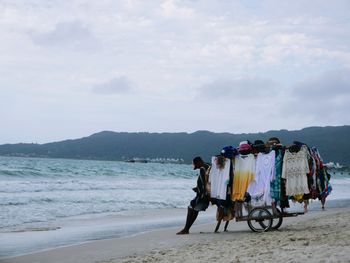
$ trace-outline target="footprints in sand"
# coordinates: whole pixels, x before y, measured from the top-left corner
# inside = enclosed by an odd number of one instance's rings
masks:
[[[279,231],[274,231],[257,234],[253,233],[233,233],[229,236],[209,235],[205,241],[193,239],[193,243],[170,249],[162,249],[154,250],[142,255],[136,255],[121,259],[101,262],[99,263],[139,263],[162,262],[178,262],[182,263],[191,262],[230,262],[234,263],[249,262],[335,262],[349,262],[350,248],[350,229],[349,225],[350,219],[350,212],[346,212],[341,214],[335,214],[312,219],[286,226]]]

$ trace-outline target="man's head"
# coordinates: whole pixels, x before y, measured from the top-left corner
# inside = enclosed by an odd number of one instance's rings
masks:
[[[203,163],[204,165],[204,162],[201,157],[198,156],[194,158],[192,162],[193,166],[193,168],[194,170],[199,168],[202,167]]]

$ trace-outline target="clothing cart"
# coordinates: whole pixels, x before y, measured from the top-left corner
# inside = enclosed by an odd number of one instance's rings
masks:
[[[237,222],[243,221],[247,221],[247,223],[250,229],[255,232],[263,232],[272,230],[276,230],[282,225],[284,217],[293,217],[304,214],[304,212],[287,213],[281,212],[278,208],[274,208],[271,206],[262,206],[260,207],[255,207],[248,210],[248,214],[244,216],[242,215],[237,215],[235,218]]]

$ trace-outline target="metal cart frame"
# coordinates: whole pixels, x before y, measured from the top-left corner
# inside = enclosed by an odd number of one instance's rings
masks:
[[[254,207],[248,210],[248,215],[245,216],[241,215],[235,217],[236,222],[246,221],[250,229],[255,232],[263,232],[271,230],[276,230],[282,225],[284,217],[293,217],[304,214],[304,212],[290,213],[285,213],[281,212],[278,208],[274,208],[274,210],[272,206],[263,206],[259,207]]]

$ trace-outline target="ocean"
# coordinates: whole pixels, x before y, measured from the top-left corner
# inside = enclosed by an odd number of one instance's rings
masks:
[[[0,157],[0,258],[24,254],[60,246],[82,243],[87,241],[131,235],[163,227],[180,227],[184,224],[188,203],[195,196],[191,188],[196,185],[197,171],[193,170],[191,165],[181,164],[133,163],[105,161],[8,157]],[[335,206],[345,205],[350,199],[350,171],[331,172],[332,176],[331,182],[333,189],[326,205]],[[201,213],[198,219],[198,223],[215,222],[215,210],[212,206],[207,213]],[[320,205],[316,200],[312,207],[318,209]]]

